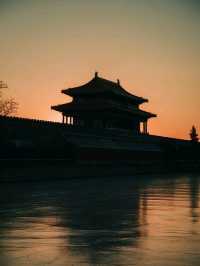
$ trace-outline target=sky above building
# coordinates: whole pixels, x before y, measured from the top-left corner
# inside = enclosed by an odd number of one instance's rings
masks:
[[[55,111],[51,110],[49,106],[69,101],[68,97],[59,93],[62,89],[79,85],[89,81],[93,76],[95,71],[99,71],[99,76],[113,80],[119,79],[122,86],[127,90],[132,93],[149,99],[149,103],[143,105],[143,109],[158,114],[157,118],[151,119],[149,125],[150,133],[154,134],[184,138],[188,138],[188,134],[193,124],[200,130],[200,43],[200,0],[194,0],[83,0],[0,0],[0,79],[6,82],[9,87],[6,94],[14,97],[19,103],[18,116],[61,121],[61,115]]]

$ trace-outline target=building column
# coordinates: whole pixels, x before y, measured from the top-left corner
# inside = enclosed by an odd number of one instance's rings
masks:
[[[72,125],[73,125],[73,117],[71,115],[69,118],[69,124]]]
[[[147,121],[144,121],[143,124],[143,134],[148,134],[147,123]]]
[[[65,117],[63,113],[62,116],[62,122],[64,125],[65,120],[64,122]]]

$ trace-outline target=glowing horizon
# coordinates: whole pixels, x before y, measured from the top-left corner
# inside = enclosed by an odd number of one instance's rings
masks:
[[[148,0],[135,1],[123,0],[95,1],[88,0],[82,1],[78,0],[74,1],[60,0],[56,2],[49,0],[42,1],[8,0],[0,2],[0,18],[1,44],[0,54],[1,58],[1,74],[0,79],[6,82],[9,87],[8,94],[13,96],[19,103],[18,116],[51,120],[62,120],[57,112],[50,109],[51,106],[71,100],[66,96],[61,94],[61,90],[68,87],[72,87],[88,82],[93,76],[95,71],[99,71],[99,76],[112,80],[120,79],[123,88],[133,94],[149,99],[149,103],[142,105],[142,109],[158,114],[157,118],[149,119],[149,132],[153,134],[183,138],[189,138],[189,131],[193,124],[199,129],[200,80],[199,69],[200,55],[199,51],[200,43],[200,34],[199,30],[200,20],[200,5],[198,1],[192,0],[188,1],[182,0],[166,1]]]

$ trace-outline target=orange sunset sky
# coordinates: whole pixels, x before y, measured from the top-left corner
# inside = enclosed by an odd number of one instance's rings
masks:
[[[160,135],[184,138],[189,138],[188,133],[194,123],[200,131],[200,1],[194,0],[72,0],[0,0],[0,79],[6,82],[9,88],[5,94],[15,97],[19,105],[18,116],[61,121],[61,115],[55,111],[51,110],[49,106],[70,101],[68,97],[60,93],[61,89],[76,86],[89,81],[93,76],[95,71],[99,71],[99,76],[112,80],[120,79],[121,85],[131,93],[148,98],[150,102],[143,105],[143,109],[158,114],[157,118],[151,119],[149,126],[150,133]]]

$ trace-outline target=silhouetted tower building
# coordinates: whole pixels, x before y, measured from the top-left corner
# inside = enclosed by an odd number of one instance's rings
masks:
[[[99,77],[96,71],[94,78],[87,83],[78,87],[70,88],[62,90],[63,93],[72,97],[73,98],[72,102],[54,106],[51,107],[52,109],[62,113],[63,123],[69,124],[75,126],[81,126],[91,128],[123,129],[130,130],[137,134],[140,133],[148,134],[147,122],[149,118],[156,117],[156,115],[149,112],[144,111],[139,108],[140,104],[147,102],[149,101],[144,98],[136,96],[126,91],[121,85],[119,81],[115,82]],[[143,125],[142,130],[140,130],[141,124]]]

